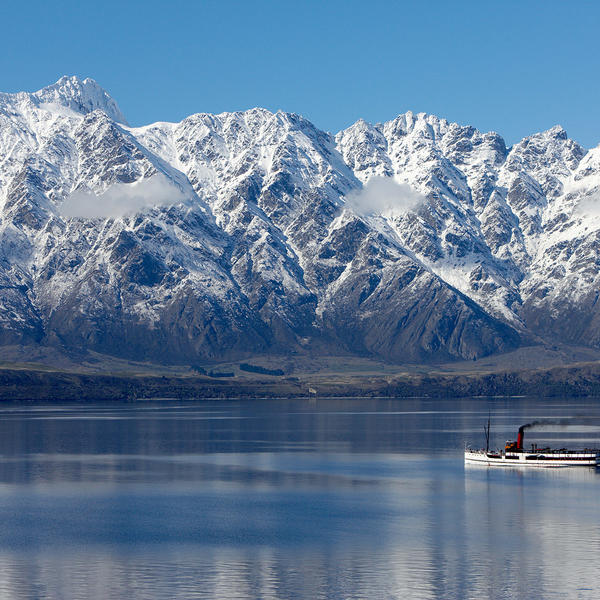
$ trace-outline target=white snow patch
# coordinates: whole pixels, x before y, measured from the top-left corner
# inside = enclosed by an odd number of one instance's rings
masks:
[[[42,102],[38,104],[38,108],[52,113],[55,115],[66,116],[64,117],[75,118],[79,120],[83,119],[82,114],[77,112],[66,106],[53,102]]]
[[[595,217],[600,216],[600,176],[594,174],[580,181],[570,181],[564,185],[565,195],[579,196],[576,204],[574,208],[574,216]]]
[[[589,195],[582,198],[578,203],[574,211],[575,215],[580,215],[590,217],[600,217],[600,191]]]

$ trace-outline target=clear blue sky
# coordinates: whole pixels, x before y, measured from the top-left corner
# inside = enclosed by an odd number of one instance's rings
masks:
[[[589,148],[600,143],[600,5],[598,1],[457,0],[412,2],[367,0],[278,1],[272,0],[171,2],[150,0],[52,1],[3,2],[0,11],[3,27],[0,43],[0,91],[35,90],[57,80],[63,74],[94,77],[114,97],[133,126],[160,120],[177,121],[194,112],[218,112],[259,106],[301,113],[322,129],[335,132],[361,117],[373,122],[386,120],[408,110],[429,112],[482,130],[497,130],[511,144],[529,134],[561,123],[571,136]]]

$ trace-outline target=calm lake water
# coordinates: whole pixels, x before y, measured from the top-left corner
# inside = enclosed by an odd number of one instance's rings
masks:
[[[600,472],[595,469],[521,470],[465,467],[462,452],[466,441],[483,444],[483,426],[491,410],[493,445],[502,445],[525,422],[542,418],[587,417],[578,425],[530,435],[526,440],[569,446],[600,445],[600,402],[596,400],[356,400],[264,401],[62,406],[4,406],[0,411],[0,598],[198,598],[331,599],[438,598],[442,599],[559,598],[600,598]]]

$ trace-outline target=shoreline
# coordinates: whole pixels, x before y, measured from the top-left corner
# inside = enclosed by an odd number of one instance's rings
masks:
[[[529,370],[477,373],[381,374],[362,375],[345,373],[322,375],[296,373],[294,377],[263,376],[250,378],[238,377],[216,378],[202,375],[96,374],[44,369],[0,368],[0,402],[22,401],[28,403],[62,401],[118,401],[231,399],[274,399],[295,398],[299,399],[352,398],[404,398],[517,397],[553,397],[566,396],[587,397],[600,396],[600,362],[581,365]]]

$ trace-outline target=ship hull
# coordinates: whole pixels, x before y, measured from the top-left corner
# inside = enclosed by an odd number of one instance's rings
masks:
[[[494,466],[546,468],[567,467],[597,467],[600,463],[600,454],[595,452],[561,452],[557,451],[545,452],[487,452],[483,450],[465,450],[465,463]]]

